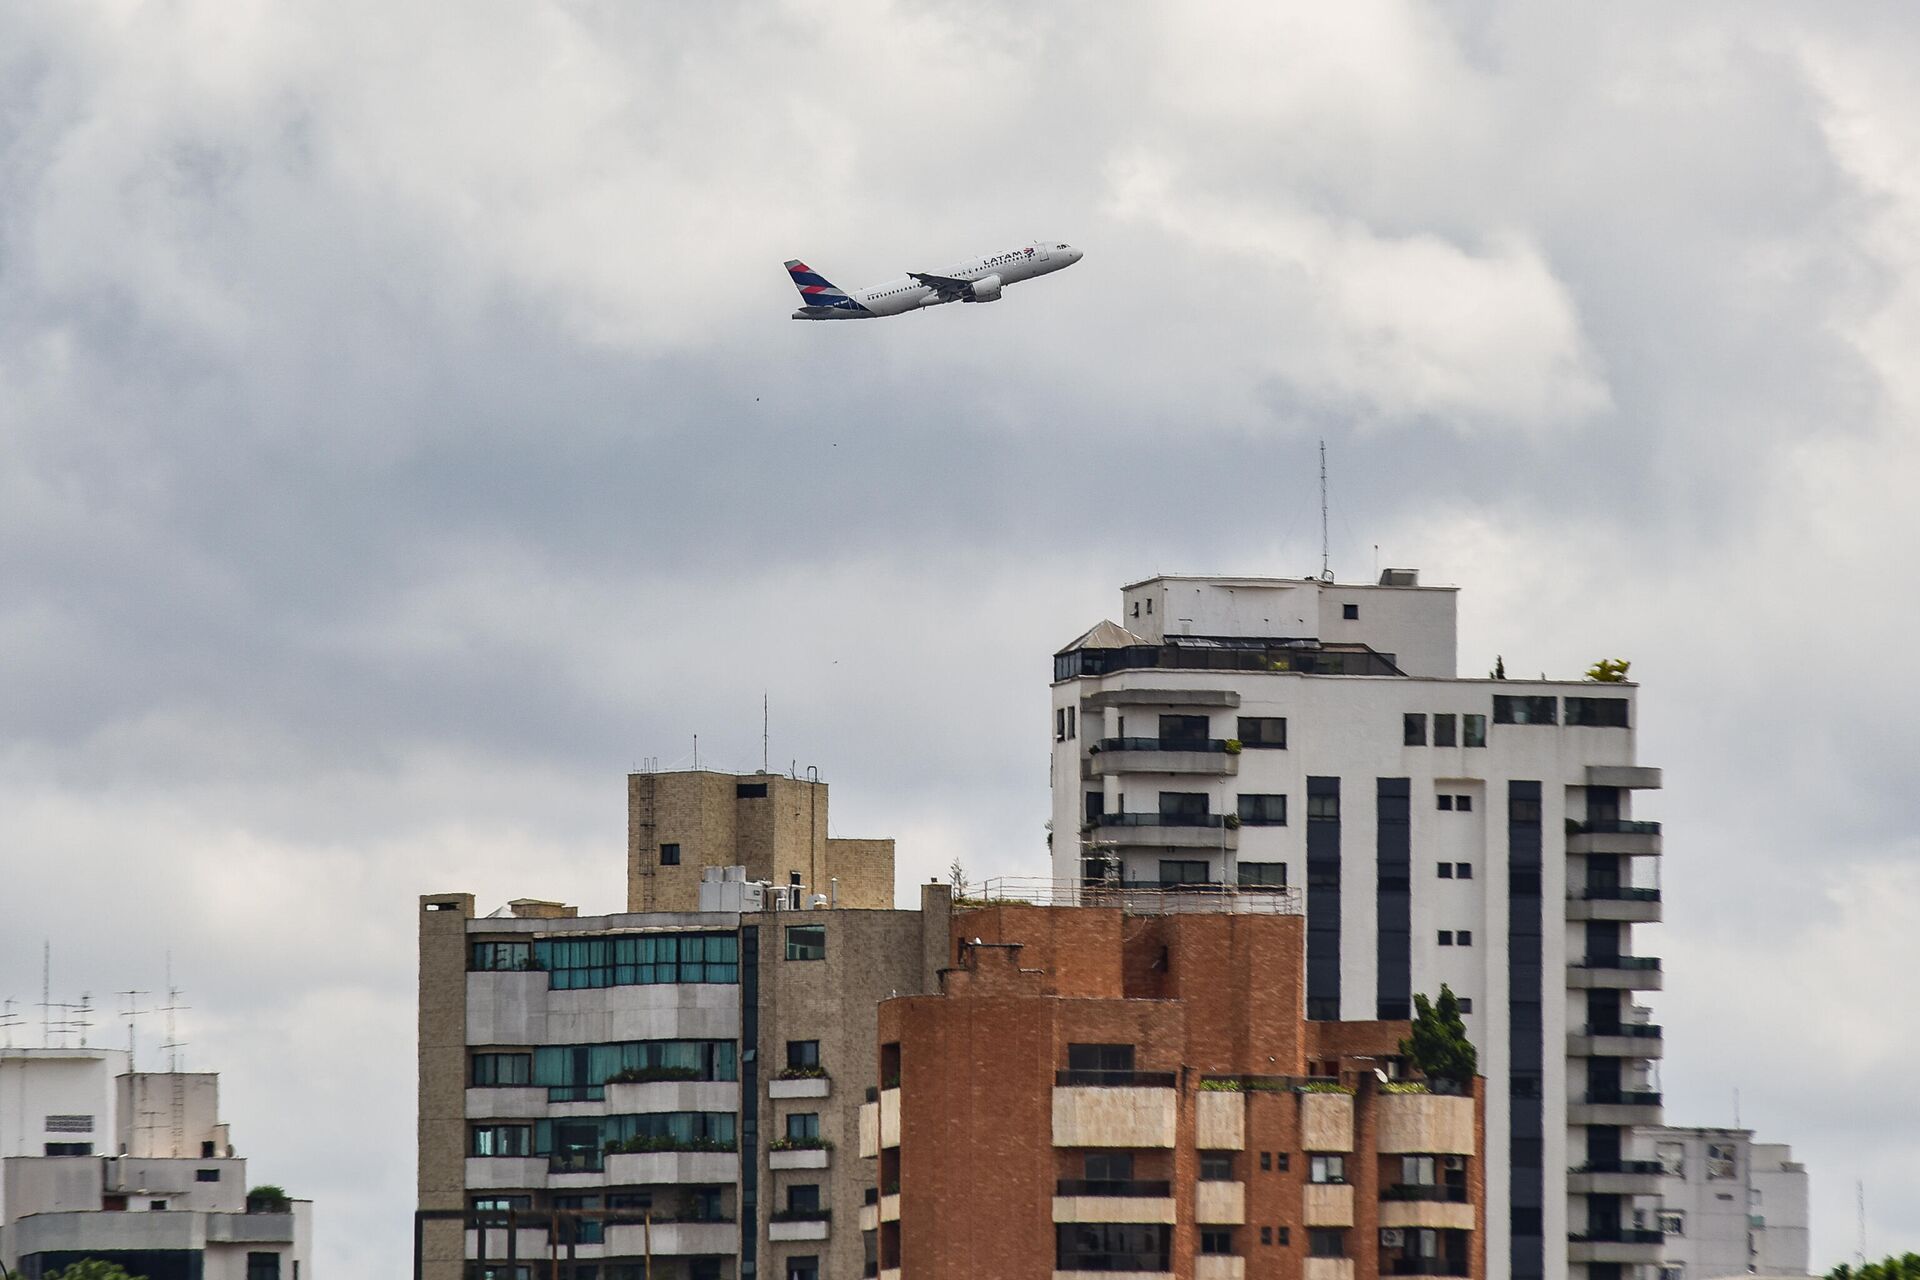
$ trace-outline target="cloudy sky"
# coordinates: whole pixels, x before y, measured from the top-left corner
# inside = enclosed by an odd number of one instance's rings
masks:
[[[1920,1041],[1909,977],[1920,965],[1920,788],[1914,787],[1920,451],[1920,24],[1906,6],[1089,3],[101,0],[0,10],[0,903],[0,996],[37,1000],[41,939],[53,940],[56,998],[161,986],[168,951],[185,994],[189,1066],[223,1070],[227,1110],[255,1175],[317,1199],[324,1275],[402,1276],[412,1197],[414,895],[442,889],[620,904],[625,772],[646,759],[757,768],[763,691],[777,766],[816,764],[833,784],[836,834],[897,834],[906,885],[961,857],[975,876],[1042,869],[1048,656],[1151,571],[1305,574],[1319,567],[1315,442],[1328,442],[1335,571],[1359,579],[1390,563],[1463,588],[1462,667],[1570,674],[1617,654],[1644,680],[1642,758],[1668,771],[1648,810],[1668,823],[1664,1085],[1675,1122],[1746,1123],[1793,1145],[1814,1171],[1817,1263],[1852,1252],[1855,1178],[1866,1181],[1870,1253],[1920,1244]],[[1075,241],[1085,262],[1000,303],[868,324],[796,325],[786,257],[858,286],[1038,237]]]

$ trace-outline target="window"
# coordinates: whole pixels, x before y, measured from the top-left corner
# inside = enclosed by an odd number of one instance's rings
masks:
[[[1260,1241],[1263,1246],[1270,1246],[1273,1242],[1272,1227],[1263,1225],[1260,1229]]]
[[[1287,821],[1287,796],[1283,794],[1243,794],[1237,796],[1237,814],[1242,825],[1285,826]]]
[[[1128,1182],[1134,1178],[1134,1158],[1131,1152],[1089,1152],[1085,1157],[1083,1167],[1085,1179],[1091,1181]]]
[[[1456,932],[1456,945],[1463,947],[1471,946],[1473,937],[1471,930],[1461,930]]]
[[[1280,1246],[1285,1247],[1290,1245],[1290,1228],[1286,1226],[1280,1226],[1275,1228],[1276,1236],[1276,1243]]]
[[[1436,806],[1439,811],[1451,811],[1453,808],[1453,796],[1449,794],[1439,794],[1436,798]]]
[[[1231,1228],[1203,1228],[1200,1232],[1200,1243],[1199,1252],[1204,1255],[1230,1255],[1234,1252]]]
[[[1462,719],[1462,746],[1469,748],[1486,748],[1486,716],[1479,714],[1463,714]]]
[[[681,865],[681,847],[679,843],[662,843],[659,847],[659,864],[665,866]]]
[[[216,1145],[213,1141],[204,1141],[201,1145],[201,1158],[206,1159],[215,1158],[216,1153],[215,1149]]]
[[[1436,1165],[1434,1157],[1430,1155],[1402,1155],[1399,1183],[1406,1185],[1430,1186],[1435,1184]]]
[[[1455,747],[1457,742],[1457,716],[1452,713],[1438,713],[1433,716],[1433,745],[1437,747]]]
[[[1068,740],[1074,740],[1077,736],[1077,708],[1070,707],[1066,709],[1066,728]]]
[[[1685,1215],[1683,1211],[1673,1210],[1662,1210],[1659,1215],[1659,1229],[1664,1235],[1673,1236],[1685,1236]]]
[[[1424,746],[1427,741],[1427,717],[1425,713],[1404,713],[1403,718],[1403,744],[1407,746]]]
[[[1186,742],[1203,743],[1209,740],[1210,726],[1209,717],[1202,715],[1163,714],[1158,717],[1158,736],[1161,741],[1168,744]]]
[[[94,1117],[89,1114],[58,1114],[45,1116],[44,1131],[51,1133],[91,1134],[94,1128]]]
[[[1307,815],[1309,820],[1337,821],[1340,817],[1340,798],[1338,794],[1310,794],[1307,798]]]
[[[1272,1153],[1264,1151],[1260,1153],[1260,1167],[1262,1171],[1272,1171]]]
[[[1471,812],[1473,807],[1473,799],[1471,795],[1455,795],[1455,810],[1461,812]]]
[[[1066,713],[1064,708],[1055,708],[1054,739],[1057,743],[1066,741]]]
[[[785,1135],[787,1139],[799,1141],[813,1141],[819,1139],[819,1113],[790,1113],[785,1118]]]
[[[1207,817],[1210,812],[1210,796],[1206,793],[1164,792],[1158,792],[1158,812],[1163,820],[1197,819]]]
[[[1677,1142],[1662,1142],[1657,1144],[1656,1155],[1662,1166],[1665,1174],[1669,1176],[1685,1177],[1685,1144]]]
[[[534,968],[532,945],[529,941],[493,941],[489,942],[476,942],[471,945],[469,968],[474,971],[520,971]]]
[[[1239,862],[1237,868],[1239,886],[1247,888],[1284,889],[1287,885],[1287,864],[1281,863]]]
[[[591,989],[633,984],[738,983],[738,937],[734,934],[690,934],[658,933],[571,939],[557,936],[535,942],[531,967],[550,971],[550,987],[554,990]]]
[[[1290,1153],[1282,1151],[1276,1154],[1276,1167],[1279,1172],[1287,1172],[1290,1168]]]
[[[1628,705],[1627,699],[1609,698],[1568,697],[1566,701],[1566,724],[1570,726],[1629,728]]]
[[[163,1199],[149,1201],[149,1211],[160,1212],[165,1212],[168,1208],[168,1201]]]
[[[1170,1226],[1159,1224],[1080,1223],[1076,1224],[1056,1224],[1056,1271],[1106,1271],[1167,1273],[1172,1270],[1169,1261]]]
[[[1282,717],[1239,717],[1237,721],[1238,738],[1244,748],[1283,749],[1287,747],[1287,720]]]
[[[1232,1152],[1210,1152],[1202,1151],[1199,1157],[1199,1181],[1234,1181],[1233,1164],[1234,1158]]]
[[[787,1280],[819,1280],[819,1264],[817,1255],[791,1256],[787,1261]]]
[[[1209,884],[1209,864],[1204,860],[1161,859],[1159,863],[1159,883],[1163,886],[1186,884]]]
[[[819,1184],[794,1184],[788,1186],[786,1209],[791,1215],[809,1214],[817,1214],[821,1208]]]
[[[248,1252],[247,1257],[247,1265],[246,1280],[280,1280],[280,1254],[271,1252]]]
[[[471,1128],[469,1154],[475,1157],[523,1157],[531,1154],[531,1127],[523,1124],[517,1125],[500,1124],[496,1125],[476,1125]]]
[[[1310,1257],[1341,1258],[1346,1256],[1346,1233],[1344,1229],[1308,1228],[1308,1251]]]
[[[1471,997],[1460,997],[1457,1002],[1459,1011],[1463,1015],[1472,1013],[1472,1009],[1473,1003]]]
[[[1437,864],[1437,872],[1438,878],[1449,879],[1453,878],[1453,864],[1445,862]]]
[[[1736,1148],[1730,1144],[1708,1143],[1706,1150],[1706,1179],[1711,1180],[1732,1180],[1736,1175]]]
[[[826,931],[824,925],[791,925],[786,927],[786,959],[790,961],[814,961],[825,959]]]
[[[1472,864],[1463,862],[1455,864],[1455,878],[1460,879],[1473,879],[1473,873]]]
[[[91,1156],[94,1148],[90,1142],[50,1142],[44,1144],[44,1154],[49,1157],[84,1156]]]
[[[495,1195],[475,1198],[471,1203],[471,1209],[477,1213],[506,1213],[510,1211],[525,1213],[531,1211],[532,1201],[531,1195]]]
[[[1495,724],[1555,724],[1557,720],[1557,698],[1553,696],[1519,695],[1495,695],[1493,699],[1493,719]]]
[[[1072,1072],[1133,1073],[1135,1060],[1135,1046],[1128,1044],[1068,1044],[1068,1070]]]
[[[1684,1262],[1663,1262],[1658,1265],[1658,1274],[1659,1280],[1685,1280],[1686,1268]]]
[[[1452,931],[1448,930],[1439,930],[1437,938],[1437,945],[1444,947],[1449,947],[1454,945],[1454,936]]]
[[[218,1183],[221,1179],[221,1170],[217,1168],[206,1168],[196,1170],[195,1177],[197,1182],[204,1183]]]
[[[764,782],[757,783],[736,783],[736,799],[761,798],[767,798],[769,791],[769,785]]]
[[[1541,802],[1536,798],[1509,797],[1509,823],[1515,825],[1535,824],[1541,822],[1542,818]]]
[[[1357,620],[1359,617],[1359,606],[1354,603],[1347,603],[1342,605],[1343,611],[1343,620]]]
[[[806,1041],[786,1041],[786,1064],[789,1069],[798,1069],[819,1068],[821,1064],[819,1041],[810,1040]]]
[[[470,1084],[474,1087],[525,1086],[532,1082],[532,1054],[523,1052],[509,1053],[484,1052],[472,1054]]]
[[[578,1045],[539,1046],[533,1050],[531,1085],[547,1088],[549,1102],[603,1101],[607,1083],[645,1083],[665,1081],[731,1081],[737,1079],[738,1044],[729,1040],[657,1040]]]
[[[1323,1184],[1336,1185],[1345,1184],[1344,1156],[1335,1154],[1314,1154],[1309,1157],[1309,1182],[1313,1184]]]

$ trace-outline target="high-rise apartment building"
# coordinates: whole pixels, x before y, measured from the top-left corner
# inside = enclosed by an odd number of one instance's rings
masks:
[[[1634,993],[1661,989],[1660,962],[1634,945],[1635,926],[1659,921],[1660,825],[1633,817],[1635,793],[1660,786],[1660,772],[1636,763],[1637,686],[1622,682],[1458,677],[1455,589],[1420,586],[1416,571],[1388,570],[1374,586],[1306,579],[1158,577],[1123,587],[1121,620],[1101,622],[1056,655],[1052,696],[1053,875],[1063,883],[1305,890],[1307,1016],[1317,1020],[1406,1018],[1412,995],[1448,984],[1461,998],[1489,1085],[1487,1120],[1488,1274],[1612,1280],[1659,1264],[1661,1234],[1635,1224],[1658,1206],[1658,1187],[1635,1175],[1634,1127],[1661,1123],[1660,1096],[1649,1078],[1662,1038]]]
[[[1664,1256],[1658,1280],[1729,1280],[1747,1275],[1807,1278],[1810,1261],[1808,1174],[1787,1145],[1756,1142],[1751,1129],[1660,1127],[1641,1131],[1641,1141],[1654,1155],[1650,1170],[1660,1178],[1661,1204],[1653,1225],[1664,1235]]]
[[[21,1280],[40,1280],[84,1259],[100,1259],[153,1280],[311,1280],[311,1201],[290,1199],[282,1193],[249,1194],[246,1160],[237,1155],[218,1108],[218,1076],[211,1073],[134,1072],[125,1050],[57,1048],[0,1048],[0,1263]]]
[[[890,999],[881,1006],[879,1072],[862,1124],[862,1155],[876,1162],[878,1186],[862,1218],[872,1270],[883,1280],[1059,1280],[1117,1273],[1168,1280],[1338,1280],[1395,1275],[1486,1276],[1481,1084],[1447,1093],[1401,1077],[1405,1021],[1310,1021],[1304,1018],[1305,924],[1288,894],[1268,897],[1259,914],[1210,909],[1190,892],[1133,891],[1121,908],[1002,905],[964,911],[953,920],[958,963],[942,973],[939,993]]]
[[[763,775],[645,774],[630,778],[630,899],[656,908],[588,918],[562,904],[525,900],[480,916],[470,894],[427,895],[420,904],[418,1255],[429,1280],[818,1280],[860,1274],[863,1252],[856,1214],[866,1182],[856,1152],[861,1088],[874,1074],[878,1002],[894,994],[929,990],[948,950],[948,889],[925,886],[919,911],[892,910],[892,842],[827,840],[825,786]]]

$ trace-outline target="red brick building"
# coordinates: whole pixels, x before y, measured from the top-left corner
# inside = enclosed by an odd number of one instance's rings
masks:
[[[885,1280],[1118,1280],[1329,1280],[1392,1275],[1484,1276],[1483,1082],[1467,1097],[1430,1095],[1420,1084],[1395,1082],[1405,1022],[1308,1022],[1304,1016],[1304,921],[1296,915],[1210,914],[1136,915],[1113,909],[1002,904],[954,916],[954,954],[939,994],[886,1000],[879,1013],[881,1080],[862,1116],[862,1155],[878,1160],[876,1193],[861,1214],[870,1274]]]

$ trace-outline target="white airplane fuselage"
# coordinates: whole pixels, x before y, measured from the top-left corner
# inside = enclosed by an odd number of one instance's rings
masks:
[[[793,313],[793,319],[862,319],[898,315],[949,302],[985,302],[997,300],[1006,286],[1056,272],[1079,261],[1084,252],[1067,244],[1034,242],[1009,251],[974,259],[939,273],[916,272],[866,289],[841,291],[800,262],[788,262],[788,270],[807,303]]]

